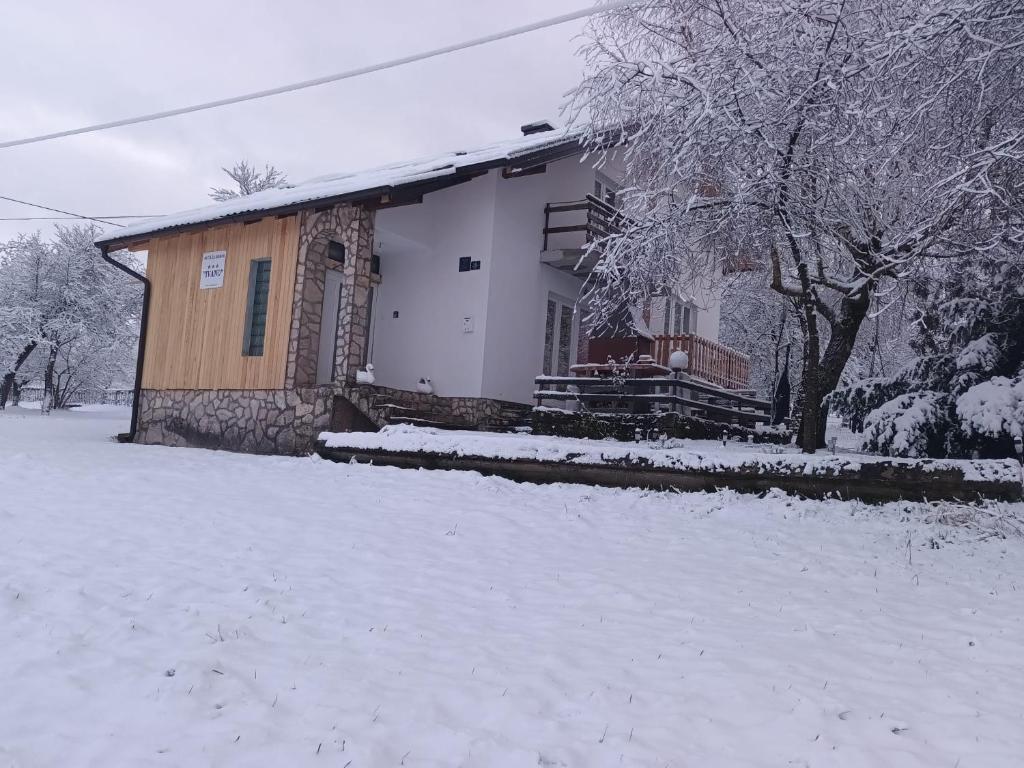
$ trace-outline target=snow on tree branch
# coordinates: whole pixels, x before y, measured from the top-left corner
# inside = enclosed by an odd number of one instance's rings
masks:
[[[236,188],[220,187],[210,189],[210,197],[216,201],[222,201],[248,195],[268,189],[289,187],[285,174],[272,165],[266,164],[262,172],[244,160],[237,163],[230,169],[226,168],[221,169],[236,183]]]
[[[707,284],[720,280],[723,266],[738,258],[767,265],[772,289],[800,305],[805,348],[803,385],[811,410],[801,429],[805,450],[821,443],[824,413],[819,404],[839,382],[875,293],[883,280],[908,280],[929,261],[994,251],[1023,243],[1024,81],[1021,71],[1024,8],[1019,0],[750,0],[651,0],[593,18],[584,50],[588,75],[571,96],[569,111],[595,125],[594,140],[610,127],[623,133],[626,180],[622,203],[629,225],[595,245],[602,258],[587,287],[594,314],[608,313],[626,298],[634,303],[681,279]]]

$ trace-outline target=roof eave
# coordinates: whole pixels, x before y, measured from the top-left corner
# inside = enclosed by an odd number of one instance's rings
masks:
[[[390,193],[393,187],[380,187],[376,188],[309,200],[271,208],[258,209],[231,214],[201,221],[175,225],[125,237],[118,237],[116,231],[97,239],[94,244],[112,249],[124,248],[133,243],[140,243],[149,239],[209,228],[239,221],[251,221],[272,216],[284,216],[293,214],[304,210],[332,206],[342,203],[356,203]]]
[[[201,221],[159,228],[125,237],[119,237],[115,231],[96,239],[95,244],[113,250],[128,247],[133,244],[140,244],[150,239],[205,229],[239,221],[250,221],[271,216],[286,216],[305,210],[337,205],[344,203],[359,205],[378,201],[382,195],[396,196],[404,194],[424,185],[424,181],[415,181],[404,184],[384,186],[361,190],[274,207],[241,212]],[[516,156],[506,157],[461,167],[445,178],[451,180],[471,178],[493,169],[508,167],[523,169],[571,157],[593,149],[581,143],[579,137],[572,137],[545,148]],[[608,140],[601,145],[606,148],[618,144],[618,137],[609,135]]]

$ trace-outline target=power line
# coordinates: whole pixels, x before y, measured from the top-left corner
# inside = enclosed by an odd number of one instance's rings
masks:
[[[100,223],[121,227],[125,225],[116,222],[96,217],[87,216],[51,207],[0,195],[0,200],[4,200],[64,215],[76,219],[88,220]]]
[[[263,90],[203,103],[46,134],[3,142],[0,142],[0,149],[31,144],[163,119],[269,97],[374,73],[472,48],[583,18],[599,13],[611,11],[637,4],[640,0],[610,0],[609,2],[454,44],[338,73]]]

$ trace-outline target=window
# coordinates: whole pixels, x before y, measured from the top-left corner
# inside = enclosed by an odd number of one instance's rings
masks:
[[[344,265],[346,256],[346,250],[344,244],[336,241],[329,241],[328,246],[327,259]]]
[[[606,177],[600,174],[596,175],[594,185],[594,197],[595,197],[611,206],[615,206],[617,198],[617,190],[615,185]]]
[[[247,312],[243,345],[243,356],[263,356],[264,346],[267,313],[269,298],[271,263],[271,259],[264,259],[250,261],[250,267]]]
[[[696,329],[696,320],[697,310],[692,304],[684,303],[677,299],[670,297],[665,299],[664,334],[678,336],[684,334],[694,333]]]

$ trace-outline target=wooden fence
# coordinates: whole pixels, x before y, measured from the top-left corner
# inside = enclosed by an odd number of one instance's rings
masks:
[[[659,365],[667,366],[671,352],[678,350],[685,351],[689,358],[689,366],[687,371],[690,375],[709,381],[725,388],[742,390],[750,388],[750,358],[746,355],[723,345],[694,334],[670,335],[655,335],[654,358]]]

